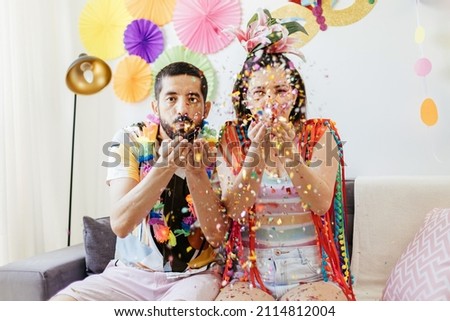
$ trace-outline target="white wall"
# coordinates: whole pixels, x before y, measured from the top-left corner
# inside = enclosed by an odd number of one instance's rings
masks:
[[[341,27],[332,27],[318,35],[302,48],[307,60],[301,67],[307,88],[309,117],[329,117],[336,121],[342,139],[346,141],[344,152],[347,165],[346,174],[349,179],[361,175],[450,175],[450,110],[450,30],[447,23],[450,18],[450,0],[421,0],[420,20],[428,34],[423,45],[424,52],[433,64],[433,71],[426,78],[426,83],[414,73],[414,63],[421,55],[420,46],[413,41],[416,24],[416,8],[414,0],[381,0],[365,18],[354,24]],[[78,106],[73,213],[73,241],[81,240],[81,216],[87,214],[94,216],[108,215],[109,206],[107,185],[103,182],[107,171],[100,165],[105,158],[102,152],[102,145],[109,140],[118,128],[142,119],[149,111],[150,97],[140,103],[128,104],[117,99],[111,85],[95,96],[79,97]],[[229,97],[234,75],[240,68],[245,55],[244,50],[236,42],[216,54],[209,56],[219,76],[217,95],[210,121],[216,128],[224,121],[233,117]],[[420,120],[420,105],[427,92],[436,102],[439,109],[439,121],[434,127],[428,127]],[[288,2],[287,0],[242,0],[243,23],[245,24],[258,6],[274,9]],[[171,24],[167,24],[163,29],[167,47],[179,44]],[[74,58],[84,50],[77,35],[73,34]],[[84,4],[81,0],[71,17],[75,25]],[[114,68],[120,59],[107,62]],[[67,128],[71,128],[71,118],[68,114]],[[92,129],[99,138],[92,139]],[[68,106],[72,103],[68,92]]]

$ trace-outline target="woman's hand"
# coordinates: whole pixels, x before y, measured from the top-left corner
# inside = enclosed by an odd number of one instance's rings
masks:
[[[272,134],[275,128],[278,140],[278,141],[283,142],[292,142],[293,144],[295,137],[296,139],[296,133],[293,124],[289,122],[279,120],[276,125],[272,131]]]
[[[299,155],[297,146],[296,141],[296,132],[292,123],[285,121],[278,121],[276,125],[272,128],[271,132],[271,136],[274,142],[275,142],[276,154],[279,158],[285,162],[294,160],[298,159]]]
[[[265,138],[267,131],[267,127],[263,122],[257,121],[252,121],[249,127],[248,132],[248,137],[251,141],[253,145],[254,144],[260,145],[265,139]]]

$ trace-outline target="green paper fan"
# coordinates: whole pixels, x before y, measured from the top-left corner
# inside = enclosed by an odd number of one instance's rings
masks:
[[[207,80],[208,84],[208,90],[207,101],[211,101],[215,98],[216,77],[215,72],[212,65],[209,60],[205,55],[194,52],[190,50],[183,46],[177,46],[164,50],[163,52],[152,65],[153,77],[155,78],[159,71],[169,64],[174,62],[181,61],[189,63],[193,65],[202,70]],[[155,83],[155,79],[153,79],[153,84]]]

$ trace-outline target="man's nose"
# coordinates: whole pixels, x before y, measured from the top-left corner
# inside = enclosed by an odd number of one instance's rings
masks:
[[[186,99],[184,98],[179,98],[176,105],[176,109],[177,113],[181,114],[182,115],[186,114],[189,110],[188,107],[188,103]]]

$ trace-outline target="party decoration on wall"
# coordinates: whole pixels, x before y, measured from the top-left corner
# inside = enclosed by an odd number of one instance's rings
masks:
[[[427,98],[422,102],[420,114],[421,112],[421,118],[424,123],[429,126],[432,126],[436,124],[438,119],[438,112],[437,107],[433,99],[429,98]]]
[[[302,41],[295,41],[294,46],[298,48],[303,46],[312,39],[319,31],[319,25],[316,23],[315,18],[311,11],[307,8],[293,3],[290,3],[272,12],[272,17],[280,19],[288,19],[291,17],[299,17],[299,22],[302,24],[306,31],[306,33],[300,32],[290,35],[294,38],[298,38]]]
[[[205,55],[191,51],[183,46],[175,46],[164,51],[154,63],[152,66],[154,76],[156,76],[159,71],[167,65],[171,63],[179,61],[183,61],[191,64],[202,70],[207,80],[208,84],[208,93],[207,100],[212,101],[215,95],[216,79],[215,72],[213,67],[209,60]]]
[[[173,18],[174,28],[181,42],[189,49],[196,52],[204,54],[209,54],[214,53],[224,48],[232,42],[233,38],[229,33],[224,32],[224,29],[238,27],[241,21],[241,9],[239,0],[178,0],[174,11]]]
[[[336,0],[290,0],[290,3],[272,12],[273,16],[280,19],[286,19],[292,17],[297,17],[302,23],[308,34],[297,33],[295,36],[302,40],[296,45],[299,47],[303,46],[315,37],[320,30],[325,31],[331,26],[346,26],[354,23],[365,17],[373,8],[378,0],[355,0],[353,4],[343,9],[336,9]]]
[[[136,55],[144,59],[148,63],[154,62],[164,49],[164,41],[162,32],[157,25],[150,21],[145,19],[139,19],[131,22],[127,27],[124,34],[124,43],[126,49],[130,55]]]
[[[126,27],[130,22],[132,18],[126,9],[123,0],[88,0],[79,18],[79,30],[81,41],[87,52],[92,55],[105,60],[117,58],[125,53],[125,49],[123,43],[123,34]]]
[[[149,95],[152,82],[152,75],[150,65],[146,63],[146,61],[138,56],[133,55],[126,57],[119,63],[113,76],[113,87],[117,96],[124,101],[132,103],[141,101]]]
[[[349,6],[344,9],[340,9],[336,10],[333,6],[335,1],[331,0],[323,0],[322,8],[324,17],[325,17],[327,25],[332,26],[346,26],[357,22],[363,18],[372,10],[374,6],[377,2],[377,0],[355,0],[353,4]]]
[[[307,0],[291,0],[289,1],[300,5],[304,7],[309,9],[312,13],[317,23],[320,27],[320,30],[324,31],[328,28],[325,22],[326,19],[323,15],[322,0],[317,0],[313,1]]]
[[[430,73],[432,69],[432,64],[430,60],[424,55],[423,43],[425,39],[425,30],[420,21],[419,12],[420,0],[416,0],[416,16],[417,24],[415,32],[415,42],[419,45],[421,56],[415,63],[414,68],[416,75],[422,78],[423,82],[424,90],[426,98],[422,102],[420,112],[421,119],[424,124],[428,126],[432,126],[436,124],[438,120],[438,110],[437,106],[435,102],[428,94],[428,88],[426,82],[426,78]]]
[[[138,19],[143,18],[151,21],[159,26],[163,26],[171,21],[176,2],[176,0],[124,0],[126,7],[128,11],[134,18]]]
[[[421,26],[420,25],[416,27],[415,36],[415,42],[418,44],[422,44],[425,39],[425,29]]]
[[[417,61],[414,68],[417,75],[421,77],[425,77],[426,76],[431,72],[432,66],[431,62],[426,58],[421,58],[417,60]]]

